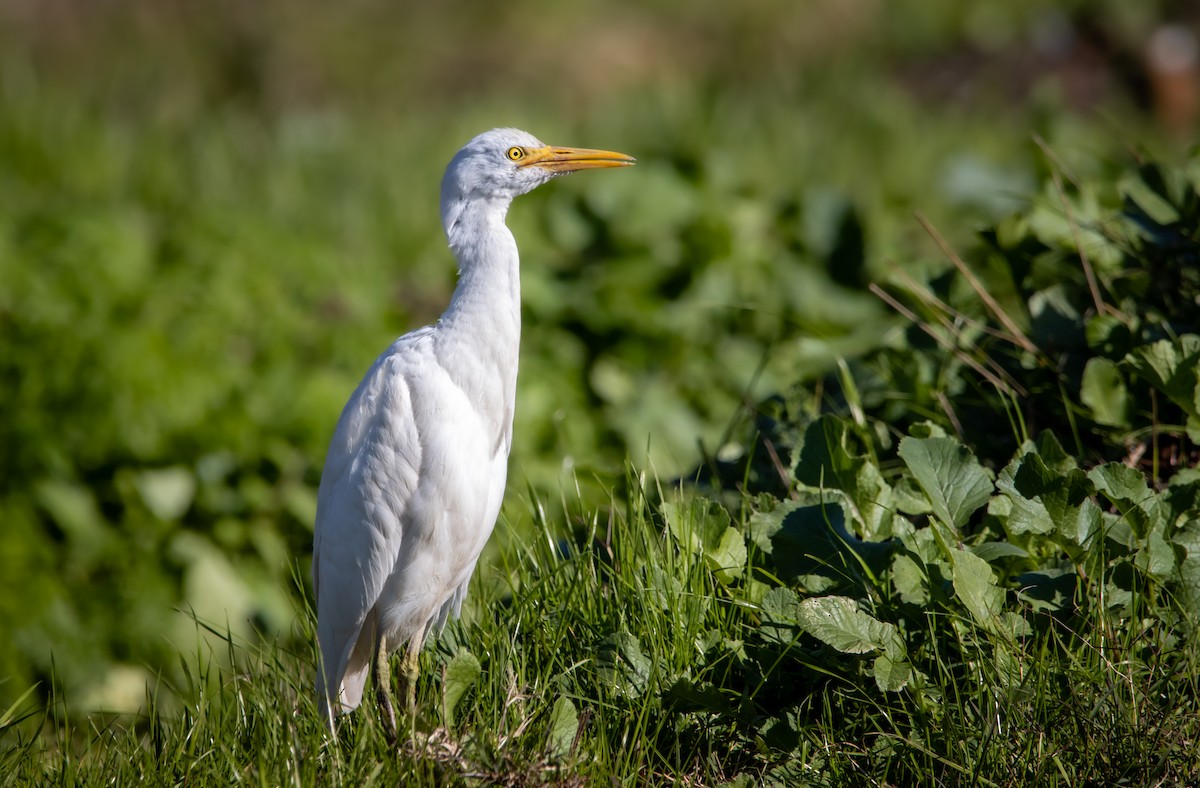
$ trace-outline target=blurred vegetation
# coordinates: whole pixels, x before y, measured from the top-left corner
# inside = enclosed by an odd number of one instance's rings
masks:
[[[572,530],[538,510],[500,553],[471,615],[450,626],[425,652],[411,732],[399,747],[385,741],[372,703],[339,720],[333,737],[316,711],[309,675],[315,658],[311,613],[298,618],[294,645],[259,642],[202,624],[224,648],[220,659],[187,660],[136,716],[76,715],[56,691],[43,708],[23,698],[0,715],[0,773],[15,783],[176,782],[226,784],[231,773],[266,784],[691,784],[740,786],[957,784],[1010,785],[1195,785],[1200,717],[1200,475],[1193,466],[1199,432],[1195,269],[1200,249],[1200,157],[1179,168],[1147,163],[1111,178],[1077,180],[1056,168],[1028,207],[987,230],[954,270],[916,277],[899,270],[874,292],[912,321],[882,345],[757,407],[755,421],[736,427],[746,451],[708,465],[697,481],[666,486],[634,468],[614,483],[608,505],[568,500]]]
[[[630,454],[667,479],[712,458],[738,458],[745,407],[888,344],[907,323],[865,288],[900,263],[915,275],[946,268],[945,256],[912,215],[918,209],[955,247],[1029,202],[1051,172],[1111,176],[1143,145],[1170,155],[1177,143],[1142,51],[1164,19],[1197,24],[1187,4],[1165,2],[836,2],[485,4],[146,1],[116,4],[6,0],[0,7],[0,435],[0,709],[38,682],[44,695],[55,678],[77,710],[137,708],[145,681],[199,648],[190,613],[240,634],[289,638],[305,582],[316,485],[326,444],[342,403],[372,359],[399,333],[437,317],[455,282],[436,211],[440,171],[461,142],[488,126],[519,125],[550,141],[625,150],[640,158],[636,170],[609,177],[579,175],[522,199],[509,218],[523,253],[525,329],[507,533],[516,540],[542,500],[603,497]]]

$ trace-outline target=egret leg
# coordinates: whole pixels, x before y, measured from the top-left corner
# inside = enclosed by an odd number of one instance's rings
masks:
[[[415,697],[416,687],[419,675],[419,656],[423,641],[423,637],[415,636],[409,642],[401,665],[402,679],[404,685],[405,697],[410,717],[415,719]]]
[[[377,701],[379,706],[385,737],[389,743],[394,745],[397,740],[397,724],[391,684],[392,683],[388,650],[385,636],[381,633],[377,641],[374,662],[374,673]]]

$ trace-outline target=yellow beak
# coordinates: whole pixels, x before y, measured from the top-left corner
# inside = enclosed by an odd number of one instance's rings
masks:
[[[551,146],[538,149],[529,149],[526,156],[518,163],[519,167],[533,166],[556,173],[563,173],[586,169],[632,166],[636,160],[627,154],[604,150]]]

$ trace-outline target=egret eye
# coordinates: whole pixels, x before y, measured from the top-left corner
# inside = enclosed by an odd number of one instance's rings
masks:
[[[518,161],[525,157],[525,152],[523,148],[515,146],[508,149],[507,154],[508,158],[513,161]]]

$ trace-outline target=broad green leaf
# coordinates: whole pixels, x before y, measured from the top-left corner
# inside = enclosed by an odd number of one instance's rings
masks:
[[[1096,489],[1106,497],[1128,521],[1137,536],[1142,539],[1163,521],[1163,508],[1156,493],[1150,490],[1142,473],[1121,463],[1112,462],[1092,469],[1087,475],[1095,485]]]
[[[1001,491],[1001,494],[995,495],[988,501],[987,511],[989,515],[995,518],[1002,523],[1007,523],[1011,516],[1013,507],[1012,499]],[[997,489],[1001,489],[1000,485],[1004,480],[1003,470],[997,479]]]
[[[790,724],[791,720],[785,717],[769,717],[758,726],[757,737],[764,746],[779,752],[789,752],[796,748],[799,743],[799,737],[794,727]],[[733,782],[722,784],[717,788],[759,788],[762,780],[752,780],[748,783]]]
[[[897,553],[893,559],[892,574],[892,583],[905,603],[920,605],[924,605],[929,602],[930,596],[926,574],[911,556],[905,553]]]
[[[1093,315],[1086,323],[1085,332],[1088,345],[1098,357],[1116,358],[1123,357],[1133,345],[1134,340],[1130,327],[1122,318],[1115,315],[1105,313]]]
[[[1021,663],[1008,648],[1001,647],[996,649],[993,654],[993,664],[995,668],[995,675],[1000,686],[1007,689],[1018,689],[1022,684],[1024,671]]]
[[[677,678],[666,691],[665,695],[679,711],[689,712],[694,711],[710,712],[722,715],[735,714],[736,705],[732,700],[730,694],[711,682],[705,681],[698,682],[687,678]],[[732,652],[728,652],[732,657]]]
[[[725,640],[724,634],[719,630],[713,629],[705,632],[695,638],[694,643],[697,654],[704,659],[709,653]]]
[[[898,511],[911,515],[929,514],[933,512],[929,499],[924,493],[917,481],[909,475],[904,475],[893,485],[893,498]]]
[[[844,653],[864,653],[885,649],[899,636],[893,625],[878,620],[860,610],[855,600],[840,596],[827,596],[807,599],[801,602],[799,608],[799,619],[806,631],[833,648]]]
[[[1176,568],[1176,557],[1175,550],[1163,535],[1164,527],[1161,523],[1147,534],[1135,556],[1134,565],[1152,577],[1160,580],[1164,580],[1173,574]]]
[[[972,513],[985,504],[993,491],[992,475],[980,465],[972,452],[952,438],[920,438],[906,437],[900,443],[899,454],[930,500],[934,513],[946,525],[958,528],[965,524]]]
[[[800,601],[796,592],[789,588],[776,586],[765,595],[761,603],[762,620],[759,631],[765,641],[785,646],[796,642],[801,631],[800,618]]]
[[[752,578],[747,578],[742,584],[741,588],[743,597],[745,601],[751,604],[760,604],[768,592],[777,586],[773,583],[768,583]]]
[[[1009,638],[1014,639],[1025,637],[1033,634],[1033,630],[1029,623],[1024,616],[1019,613],[1011,611],[1006,611],[1001,614],[997,620],[997,629],[1006,634]]]
[[[861,450],[844,421],[837,416],[825,415],[812,422],[805,431],[802,443],[796,453],[793,465],[793,476],[798,483],[820,489],[853,490],[858,456]]]
[[[684,593],[683,583],[671,572],[656,564],[648,567],[645,586],[649,603],[653,603],[663,610],[674,610],[680,604],[680,600]]]
[[[863,574],[864,564],[870,573],[879,573],[888,565],[893,547],[890,542],[867,542],[860,540],[846,530],[843,506],[827,504],[807,504],[802,500],[782,502],[773,512],[752,522],[756,542],[769,538],[769,555],[776,575],[787,582],[797,584],[810,593],[824,593]],[[837,497],[831,492],[825,497]]]
[[[956,549],[951,552],[951,561],[953,572],[953,584],[956,595],[970,612],[976,622],[989,627],[994,626],[994,619],[1001,613],[1004,600],[1004,591],[996,586],[995,577],[989,564],[981,558],[966,550]]]
[[[629,632],[619,631],[611,634],[600,643],[597,655],[598,674],[612,686],[617,693],[629,698],[637,698],[645,690],[651,672],[651,661],[644,653],[637,638]]]
[[[877,465],[867,458],[863,458],[855,474],[854,489],[847,492],[854,504],[857,514],[857,518],[862,528],[861,534],[864,539],[874,541],[890,538],[892,534],[892,518],[896,506],[892,489],[887,483]]]
[[[1011,508],[1004,522],[1010,534],[1030,532],[1042,534],[1057,533],[1072,544],[1083,545],[1098,532],[1100,512],[1090,498],[1095,490],[1087,475],[1075,467],[1065,471],[1048,468],[1040,455],[1030,452],[1016,459],[1002,471],[997,481],[997,488],[1010,499]]]
[[[578,714],[574,705],[571,700],[565,697],[559,697],[554,704],[551,711],[547,734],[546,753],[551,760],[559,761],[569,755],[579,727]]]
[[[1062,348],[1082,345],[1084,342],[1079,309],[1070,289],[1062,284],[1056,283],[1035,291],[1029,298],[1028,304],[1031,317],[1030,339],[1041,348],[1049,345]]]
[[[905,549],[927,564],[937,560],[941,557],[941,552],[932,528],[926,527],[917,529],[906,519],[897,517],[896,535]]]
[[[1064,522],[1080,509],[1096,490],[1084,472],[1076,468],[1063,473],[1047,467],[1039,455],[1024,455],[1013,479],[1013,489],[1028,498],[1036,496],[1041,500],[1056,525]]]
[[[1178,518],[1180,514],[1200,510],[1200,468],[1184,468],[1178,470],[1172,475],[1167,488],[1162,494],[1165,507]]]
[[[1078,463],[1075,458],[1064,449],[1054,432],[1047,430],[1040,433],[1034,441],[1026,443],[1032,448],[1030,450],[1037,454],[1047,468],[1056,473],[1065,474],[1078,468]],[[1022,455],[1028,452],[1022,451]]]
[[[1035,613],[1056,613],[1073,606],[1078,578],[1075,570],[1066,568],[1048,568],[1021,574],[1017,579],[1017,595],[1023,602],[1027,603]]]
[[[1106,541],[1112,545],[1117,545],[1123,548],[1130,554],[1136,552],[1138,545],[1138,538],[1127,518],[1117,514],[1103,512],[1103,531]]]
[[[443,683],[443,703],[445,722],[446,726],[453,726],[455,710],[464,695],[478,680],[481,674],[481,666],[478,660],[468,651],[460,650],[445,667]]]
[[[1010,557],[1025,557],[1029,555],[1028,551],[1008,541],[990,541],[974,545],[969,548],[971,552],[988,562],[992,562],[999,558]]]
[[[727,583],[740,576],[744,571],[747,559],[747,551],[743,534],[731,525],[731,519],[727,511],[715,501],[694,496],[694,498],[665,502],[662,506],[662,511],[671,532],[678,541],[692,552],[701,556],[720,581]]]
[[[67,537],[70,549],[76,560],[92,561],[118,540],[117,532],[107,527],[92,490],[80,484],[57,481],[45,480],[34,485],[32,490],[35,500]]]
[[[1095,421],[1106,426],[1129,427],[1129,398],[1124,379],[1115,363],[1103,357],[1092,357],[1087,363],[1083,371],[1080,394],[1083,404],[1089,408]]]
[[[195,477],[189,469],[177,466],[155,470],[144,471],[135,477],[135,484],[144,503],[151,513],[161,520],[168,521],[176,520],[184,514],[191,505],[196,490]]]
[[[887,692],[894,692],[902,690],[908,684],[912,677],[912,665],[905,659],[896,659],[887,654],[882,654],[876,658],[873,664],[872,673],[880,690]]]
[[[1153,344],[1137,348],[1126,356],[1125,361],[1136,374],[1164,394],[1192,419],[1200,418],[1200,410],[1197,406],[1197,368],[1200,363],[1200,336],[1186,334],[1174,341],[1163,339]]]
[[[1113,563],[1104,587],[1104,602],[1109,609],[1116,609],[1127,608],[1133,603],[1135,588],[1139,582],[1137,573],[1129,559],[1123,559]]]
[[[714,501],[697,496],[681,496],[675,500],[666,501],[661,506],[661,511],[671,532],[681,544],[689,548],[693,552],[702,554],[718,545],[726,530],[732,523],[727,511]]]
[[[745,540],[741,532],[737,528],[729,527],[725,531],[715,548],[705,554],[709,567],[720,581],[727,584],[736,578],[742,575],[746,565],[748,555]]]
[[[913,424],[909,429],[909,434],[915,438],[921,439],[930,438],[946,438],[948,436],[944,428],[936,423],[931,421],[925,420]]]
[[[241,627],[254,616],[262,613],[262,596],[250,587],[251,577],[240,572],[236,563],[205,536],[186,530],[178,530],[172,538],[167,550],[168,555],[185,568],[183,574],[184,596],[198,620],[213,622],[230,622],[234,626]]]
[[[1098,490],[1115,503],[1122,502],[1142,506],[1154,499],[1155,495],[1148,487],[1145,476],[1141,472],[1122,463],[1112,462],[1091,469],[1087,474]]]
[[[1049,246],[1073,251],[1082,246],[1095,266],[1102,263],[1111,265],[1113,259],[1120,259],[1121,249],[1100,231],[1101,210],[1095,187],[1089,184],[1082,184],[1078,193],[1067,197],[1071,204],[1070,214],[1063,211],[1062,198],[1052,185],[1047,184],[1041,197],[1037,199],[1029,217],[1030,230],[1040,240]]]
[[[1102,523],[1103,513],[1091,498],[1083,499],[1078,509],[1070,510],[1057,525],[1057,532],[1065,544],[1077,546],[1086,550],[1097,536],[1103,532]]]
[[[747,524],[748,535],[759,552],[770,556],[773,550],[773,537],[782,529],[785,516],[793,509],[786,502],[781,502],[770,511],[755,511],[750,517]]]
[[[765,616],[771,620],[778,621],[795,622],[799,620],[799,598],[795,591],[789,588],[777,586],[767,593],[762,602],[761,608]]]
[[[790,758],[774,766],[765,772],[757,782],[760,788],[791,788],[811,783],[810,777],[814,770],[823,770],[826,761],[823,756],[813,755],[802,758]]]
[[[1056,524],[1041,499],[1035,495],[1029,498],[1014,488],[1013,481],[1016,466],[1010,465],[997,478],[997,489],[1001,491],[1001,495],[995,496],[989,503],[988,511],[1003,523],[1008,533],[1013,536],[1025,533],[1050,534],[1055,531]]]
[[[1192,519],[1172,537],[1172,542],[1184,550],[1184,555],[1179,563],[1180,584],[1183,596],[1193,610],[1200,610],[1200,520]]]
[[[1123,173],[1117,181],[1122,194],[1145,219],[1160,226],[1167,226],[1180,221],[1181,216],[1167,195],[1163,194],[1160,190],[1165,184],[1168,175],[1161,166],[1153,163],[1143,165],[1141,173],[1129,172]],[[1147,184],[1147,176],[1154,185]],[[1160,170],[1152,174],[1150,170]]]
[[[895,508],[892,491],[872,459],[861,449],[848,424],[836,416],[825,415],[816,420],[806,429],[802,445],[796,455],[793,471],[794,478],[800,485],[815,490],[837,490],[844,493],[850,516],[860,524],[863,537],[872,540],[890,537],[891,519]]]

